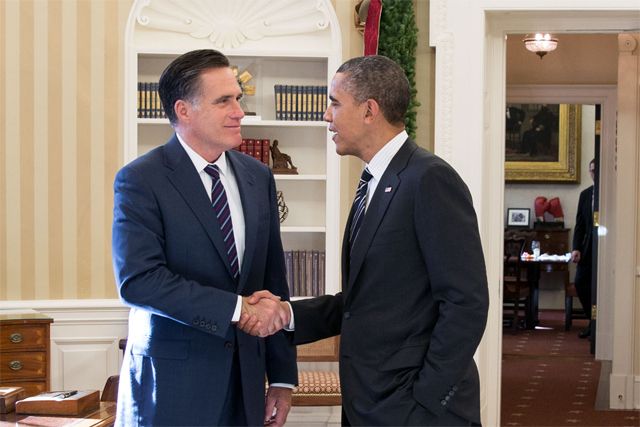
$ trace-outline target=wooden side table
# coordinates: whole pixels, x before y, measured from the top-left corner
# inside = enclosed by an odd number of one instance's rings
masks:
[[[50,325],[54,320],[39,313],[3,314],[0,310],[0,386],[17,386],[24,387],[28,396],[37,394],[49,390],[50,386]]]

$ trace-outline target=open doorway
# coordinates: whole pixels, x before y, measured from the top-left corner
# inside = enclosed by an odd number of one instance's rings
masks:
[[[576,277],[576,269],[568,255],[574,248],[574,237],[580,194],[583,189],[593,184],[589,171],[589,164],[592,159],[600,157],[600,149],[611,150],[614,143],[609,137],[604,147],[600,147],[600,113],[602,92],[610,92],[606,96],[615,98],[615,87],[617,76],[617,34],[563,34],[555,34],[560,39],[559,48],[541,59],[525,49],[523,43],[524,34],[508,34],[506,44],[506,104],[505,155],[506,165],[525,165],[532,168],[528,173],[505,173],[504,209],[525,208],[531,211],[531,220],[528,226],[535,239],[540,240],[558,256],[565,255],[567,264],[552,263],[527,266],[538,270],[530,304],[535,307],[536,321],[534,326],[540,328],[538,335],[534,329],[524,334],[529,338],[554,340],[550,343],[547,365],[554,361],[561,365],[570,358],[583,357],[588,364],[590,349],[595,354],[595,345],[590,346],[588,342],[580,343],[574,335],[583,334],[588,323],[579,320],[565,333],[565,311],[567,307],[567,290]],[[513,356],[535,358],[535,354],[528,354],[527,339],[515,339],[510,334],[503,342],[503,360],[510,365],[503,369],[503,397],[512,385],[513,379],[504,377],[512,374]],[[558,152],[565,148],[570,156],[574,156],[574,164],[565,167],[575,169],[562,176],[546,172],[558,163]],[[556,118],[545,142],[534,137],[544,134],[537,127],[544,128],[535,117],[542,116],[541,111],[548,111],[548,116]],[[521,402],[505,399],[502,408],[504,422],[511,413],[522,414]],[[603,329],[604,338],[597,359],[610,359],[612,341]],[[569,410],[576,399],[572,393],[555,400],[555,404]],[[602,316],[610,316],[611,297],[604,291]],[[558,110],[563,106],[566,110],[573,109],[572,124],[566,116],[561,124]],[[602,67],[589,67],[593,60],[593,55],[602,58]],[[578,298],[569,297],[570,304],[582,308]],[[591,313],[591,304],[587,303],[586,313]],[[572,375],[569,369],[563,369],[564,374]],[[567,363],[566,367],[576,367],[575,363]],[[605,325],[611,322],[610,318],[602,321]],[[606,108],[615,109],[615,105],[608,104]],[[541,309],[546,315],[537,316]],[[597,335],[594,327],[593,344]],[[539,390],[529,385],[528,390]],[[597,282],[598,274],[592,277]],[[576,376],[584,374],[578,370]],[[537,385],[543,380],[532,382]],[[610,128],[607,135],[613,135]],[[590,391],[595,394],[593,385]]]
[[[572,1],[558,0],[551,5],[529,0],[496,3],[488,0],[473,2],[454,0],[432,2],[430,21],[430,44],[436,48],[436,55],[435,142],[436,154],[442,155],[454,165],[468,183],[475,202],[482,235],[492,302],[486,333],[477,356],[480,368],[483,399],[483,424],[499,425],[500,367],[500,351],[502,331],[500,278],[502,269],[502,232],[504,225],[504,135],[506,34],[528,32],[538,28],[561,33],[605,33],[638,30],[638,14],[637,1],[598,2],[583,6]],[[621,320],[634,318],[636,302],[633,297],[633,262],[626,253],[632,253],[637,243],[631,239],[627,243],[616,241],[615,263],[618,273],[615,280],[616,318],[613,331],[615,347],[611,389],[615,394],[615,408],[631,408],[634,404],[634,355],[637,321],[632,325]],[[637,123],[636,92],[631,90],[619,112],[626,113],[624,130],[629,135],[618,147],[618,154],[623,150],[627,155],[617,157],[617,174],[628,181],[637,177],[637,147],[633,124]],[[614,185],[619,196],[616,201],[617,212],[621,214],[612,224],[632,228],[637,215],[632,210],[637,201],[637,193],[623,196],[620,190],[621,185]],[[459,126],[456,117],[466,117],[465,126]],[[628,70],[637,70],[635,63],[629,63]],[[483,113],[469,115],[469,111]],[[624,344],[619,337],[626,338]]]

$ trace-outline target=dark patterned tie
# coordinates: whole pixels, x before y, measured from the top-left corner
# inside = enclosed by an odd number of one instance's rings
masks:
[[[372,176],[366,167],[363,171],[357,188],[355,197],[352,208],[354,212],[350,229],[349,241],[352,248],[353,243],[356,239],[365,214],[365,208],[366,206],[368,182],[371,180]]]
[[[220,178],[218,166],[214,165],[207,165],[204,171],[212,177],[212,186],[211,195],[212,203],[222,234],[233,278],[237,279],[239,272],[238,258],[233,231],[233,226],[226,192]]]

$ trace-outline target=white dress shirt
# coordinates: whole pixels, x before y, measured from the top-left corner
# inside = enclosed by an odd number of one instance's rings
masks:
[[[365,209],[365,213],[368,206],[380,180],[394,156],[395,156],[408,137],[407,131],[403,130],[383,146],[374,156],[369,163],[364,166],[368,169],[372,176],[368,183],[367,194],[367,199]],[[290,324],[284,329],[291,331],[295,330],[295,321],[291,305],[289,304],[291,319]]]
[[[394,156],[395,156],[408,137],[407,131],[403,130],[388,142],[374,155],[369,164],[365,165],[368,169],[372,176],[372,177],[368,183],[366,208],[365,206],[365,213],[368,206],[380,180]]]
[[[217,166],[220,172],[220,178],[225,190],[227,196],[233,228],[234,237],[238,259],[239,272],[241,271],[245,247],[245,223],[239,189],[233,170],[228,164],[225,151],[220,156],[213,164]],[[211,201],[212,177],[204,170],[210,163],[202,157],[183,141],[180,135],[176,133],[178,140],[190,158],[202,182],[207,195]],[[232,319],[233,322],[237,322],[240,318],[242,303],[241,295],[238,298]]]

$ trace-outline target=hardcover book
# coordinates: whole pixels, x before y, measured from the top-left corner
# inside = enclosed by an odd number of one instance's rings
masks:
[[[24,398],[26,394],[24,387],[11,386],[13,387],[0,387],[0,413],[4,414],[9,413],[14,411],[16,401]]]
[[[24,414],[63,415],[79,415],[89,411],[96,410],[99,406],[99,391],[95,390],[82,390],[78,391],[55,391],[42,393],[16,402],[15,407],[16,413]]]

